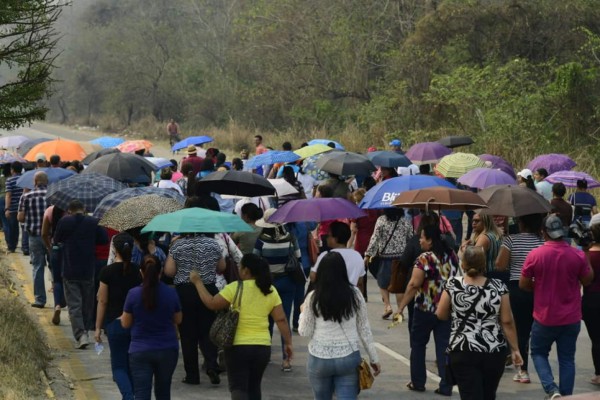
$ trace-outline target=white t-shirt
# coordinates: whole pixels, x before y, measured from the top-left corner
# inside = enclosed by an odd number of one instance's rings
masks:
[[[176,191],[183,196],[183,193],[181,187],[177,184],[173,182],[170,180],[161,180],[154,185],[154,186],[160,188],[168,189],[172,189]]]
[[[312,176],[300,173],[298,174],[297,175],[297,179],[301,184],[304,190],[307,199],[309,199],[313,197],[313,190],[316,185],[317,187],[317,182]]]
[[[348,274],[348,278],[350,283],[356,286],[359,278],[365,275],[364,261],[361,255],[356,250],[352,249],[344,248],[339,249],[332,249],[331,251],[337,252],[342,255],[345,262]],[[317,272],[320,262],[327,253],[328,252],[324,252],[319,255],[315,265],[311,268],[311,272]]]

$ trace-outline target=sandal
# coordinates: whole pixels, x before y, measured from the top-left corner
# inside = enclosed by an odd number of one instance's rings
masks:
[[[281,371],[286,372],[290,372],[292,371],[292,367],[289,361],[283,361],[281,369]]]
[[[413,383],[412,382],[408,382],[406,386],[409,390],[419,392],[423,392],[426,390],[423,386],[423,388],[419,388],[415,387]]]
[[[589,383],[594,384],[592,385],[600,386],[600,375],[598,376],[593,377],[595,378],[590,379]]]
[[[382,319],[387,319],[393,314],[393,310],[392,310],[391,306],[387,307],[386,307],[382,316]]]

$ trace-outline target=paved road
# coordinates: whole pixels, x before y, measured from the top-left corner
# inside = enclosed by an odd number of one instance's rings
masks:
[[[409,343],[405,324],[388,329],[389,322],[379,319],[382,309],[374,280],[369,279],[369,301],[368,306],[371,325],[381,361],[383,372],[377,379],[373,389],[362,392],[361,399],[430,399],[437,398],[432,391],[437,387],[435,374],[430,374],[427,385],[428,391],[424,393],[409,392],[404,386],[409,380]],[[108,345],[99,357],[91,348],[84,350],[75,350],[67,314],[63,312],[61,325],[57,327],[51,324],[52,311],[49,304],[45,310],[31,310],[38,317],[52,347],[56,348],[57,356],[55,361],[74,382],[76,398],[113,400],[119,398],[119,393],[111,378]],[[294,369],[291,373],[280,372],[281,351],[278,345],[273,345],[272,362],[267,368],[263,382],[263,399],[308,399],[312,397],[306,373],[307,339],[294,335],[295,358],[293,363]],[[184,375],[181,357],[174,376],[172,389],[173,399],[221,399],[228,398],[227,380],[224,374],[221,385],[213,387],[205,376],[199,386],[188,386],[180,383]],[[498,391],[498,399],[542,399],[544,395],[532,366],[531,371],[532,383],[528,385],[511,382],[513,369],[507,368]],[[597,388],[586,382],[594,374],[590,353],[590,341],[583,327],[578,342],[575,393],[590,392]],[[23,134],[38,137],[58,134],[70,139],[88,140],[94,136],[58,127],[37,124],[30,128],[23,128],[12,134]],[[31,271],[28,259],[18,252],[8,256],[13,268],[17,271],[17,279],[21,281],[26,300],[32,302]],[[434,371],[434,351],[430,345],[427,362],[428,370]],[[553,361],[554,372],[558,372],[557,362]],[[169,153],[165,148],[160,152]],[[48,280],[47,288],[51,287]]]

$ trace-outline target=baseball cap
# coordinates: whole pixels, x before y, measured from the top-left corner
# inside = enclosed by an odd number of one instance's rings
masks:
[[[39,153],[35,156],[35,160],[38,161],[47,161],[46,156],[44,153]]]
[[[393,139],[389,144],[389,146],[397,146],[401,147],[402,145],[402,141],[399,139]]]
[[[517,173],[517,176],[519,176],[523,178],[527,179],[528,177],[533,175],[531,170],[526,168]]]
[[[561,220],[558,216],[554,215],[550,215],[545,219],[544,226],[544,230],[550,238],[554,239],[558,239],[564,236],[565,233],[563,225]]]

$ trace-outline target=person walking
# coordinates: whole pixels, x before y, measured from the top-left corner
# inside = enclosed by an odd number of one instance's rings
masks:
[[[486,256],[486,277],[501,279],[504,283],[508,282],[508,273],[496,270],[496,261],[501,244],[502,238],[501,232],[496,225],[492,216],[480,213],[476,213],[472,219],[472,223],[473,231],[470,239],[463,242],[459,251],[459,255],[465,247],[469,245],[475,246],[479,246],[483,248]]]
[[[256,243],[256,241],[262,232],[262,228],[256,225],[256,221],[260,220],[263,216],[263,210],[253,203],[246,203],[241,208],[241,216],[242,220],[251,226],[253,230],[249,232],[237,232],[232,234],[231,237],[234,242],[240,249],[243,254],[252,254]]]
[[[154,393],[156,400],[170,400],[172,376],[178,362],[179,347],[175,325],[182,322],[182,312],[177,294],[174,289],[160,281],[162,270],[159,260],[155,256],[146,255],[140,268],[143,279],[142,285],[134,288],[129,291],[125,300],[121,322],[123,329],[131,329],[131,340],[129,348],[129,362],[134,391],[134,399],[139,400],[151,400],[152,387],[154,382]]]
[[[167,129],[167,135],[168,133],[170,147],[171,147],[176,143],[180,141],[179,130],[179,126],[175,121],[174,119],[170,119],[166,129]],[[173,151],[173,154],[175,154],[175,151]]]
[[[62,260],[60,256],[61,252],[58,246],[54,246],[52,242],[58,221],[67,213],[57,206],[49,206],[44,213],[42,225],[42,239],[48,255],[48,263],[52,276],[52,290],[54,302],[54,310],[53,317],[51,321],[54,325],[60,325],[61,312],[62,308],[66,307],[62,274]]]
[[[499,383],[504,371],[505,363],[505,345],[510,346],[513,365],[518,366],[523,362],[519,352],[515,326],[510,307],[508,288],[500,279],[485,278],[487,258],[483,247],[469,245],[462,251],[461,266],[464,276],[450,278],[446,283],[435,314],[441,320],[447,320],[451,317],[452,331],[448,348],[452,373],[457,383],[462,400],[494,400]]]
[[[47,191],[48,177],[46,173],[41,171],[34,174],[34,182],[35,188],[21,196],[19,204],[17,218],[19,222],[23,223],[28,234],[29,246],[33,270],[34,302],[31,306],[37,308],[44,308],[46,301],[45,281],[44,277],[46,261],[46,250],[42,238],[42,226],[44,213],[46,209],[46,195]]]
[[[206,288],[200,276],[194,270],[190,275],[190,281],[194,284],[201,299],[207,308],[214,311],[223,310],[229,308],[236,296],[238,285],[243,285],[240,289],[241,297],[239,301],[239,318],[233,346],[224,350],[224,356],[228,379],[231,399],[261,399],[261,384],[263,375],[271,356],[271,336],[269,330],[269,316],[274,320],[284,338],[284,350],[287,360],[292,360],[293,356],[292,338],[279,295],[273,286],[269,266],[265,260],[253,254],[245,254],[242,259],[240,265],[240,280],[229,284],[217,294],[213,296]]]
[[[598,213],[597,204],[594,196],[587,191],[588,185],[586,180],[577,180],[577,190],[569,196],[569,202],[574,208],[573,216],[574,220],[581,219],[585,226],[589,226],[592,216]]]
[[[104,328],[108,340],[113,381],[117,384],[123,400],[134,400],[133,386],[129,364],[128,352],[131,340],[131,331],[122,327],[120,318],[123,312],[125,300],[130,289],[139,286],[142,282],[139,266],[131,263],[131,254],[133,246],[133,237],[126,233],[120,233],[113,238],[113,243],[116,253],[115,262],[107,266],[100,271],[100,282],[97,296],[98,300],[95,335],[95,343],[102,343],[101,332]]]
[[[600,320],[598,317],[600,314],[600,215],[592,218],[591,223],[591,229],[594,241],[588,251],[588,259],[593,270],[594,274],[594,278],[590,285],[584,287],[584,292],[582,300],[582,318],[586,326],[592,345],[592,360],[595,372],[595,376],[589,382],[600,387]]]
[[[552,201],[552,184],[547,181],[546,179],[549,175],[547,170],[544,168],[539,168],[533,172],[533,177],[535,184],[536,191],[541,195],[548,201]]]
[[[545,244],[531,251],[524,263],[519,284],[520,288],[527,291],[533,291],[534,296],[533,323],[531,334],[531,354],[536,370],[548,399],[554,399],[572,394],[575,380],[575,356],[576,344],[582,318],[581,285],[586,286],[592,282],[594,275],[583,252],[571,246],[563,240],[564,228],[560,218],[552,214],[544,220],[543,229]],[[548,357],[553,343],[556,343],[560,377],[559,384],[555,383]]]
[[[310,338],[307,371],[315,400],[332,400],[334,393],[337,399],[356,399],[359,392],[357,367],[362,363],[359,348],[359,340],[367,352],[374,376],[380,373],[381,369],[367,314],[366,304],[359,289],[349,282],[344,258],[340,253],[332,251],[326,254],[321,261],[321,266],[318,270],[315,282],[315,289],[307,295],[300,317],[299,334]]]
[[[20,227],[17,216],[20,199],[23,193],[23,189],[16,184],[22,173],[23,167],[21,163],[15,160],[11,165],[11,176],[6,181],[5,209],[4,210],[6,219],[8,223],[5,229],[8,229],[7,242],[8,251],[11,253],[15,252],[18,244]]]

